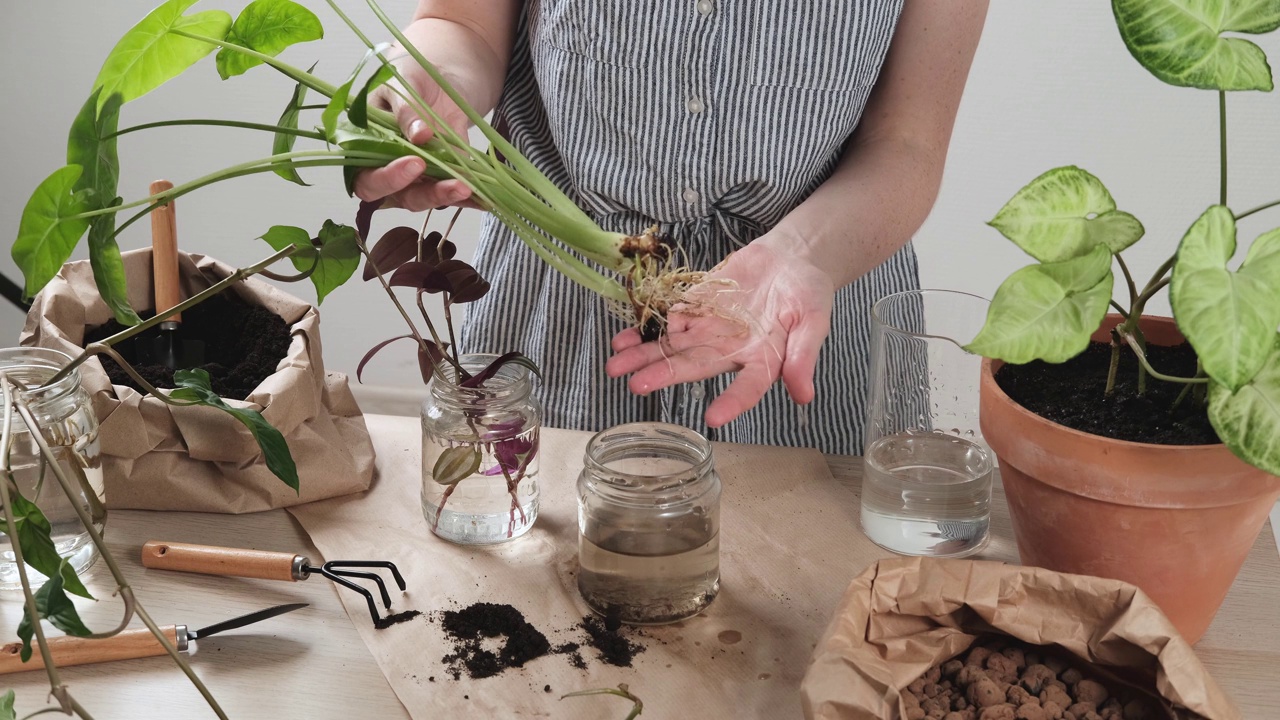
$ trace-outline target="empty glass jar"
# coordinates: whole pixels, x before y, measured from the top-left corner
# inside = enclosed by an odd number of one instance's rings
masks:
[[[713,601],[719,590],[719,510],[721,483],[715,470],[709,442],[697,433],[675,425],[656,423],[625,424],[597,434],[589,442],[578,484],[579,514],[579,591],[591,609],[611,620],[638,625],[671,623],[697,614]]]
[[[538,513],[538,458],[541,406],[534,395],[530,370],[520,365],[506,364],[479,388],[461,387],[456,369],[444,362],[437,368],[421,411],[423,476],[422,505],[430,529],[441,538],[460,544],[488,544],[502,542],[521,536],[532,527]],[[490,364],[498,356],[477,354],[461,356],[460,363],[472,376]]]
[[[0,348],[0,372],[28,387],[26,398],[60,467],[73,485],[75,499],[70,499],[50,469],[27,425],[15,410],[12,423],[13,443],[9,460],[18,493],[39,507],[49,522],[56,551],[79,573],[93,564],[98,554],[76,511],[76,504],[86,510],[96,530],[103,531],[106,514],[103,504],[103,477],[100,462],[99,424],[90,404],[90,395],[81,387],[81,375],[76,370],[48,387],[40,388],[72,359],[58,350],[42,348]],[[0,529],[0,587],[17,588],[20,583],[10,538]],[[28,567],[28,575],[36,587],[44,580],[41,575]]]

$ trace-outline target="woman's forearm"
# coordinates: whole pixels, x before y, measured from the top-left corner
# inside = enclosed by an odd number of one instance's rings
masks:
[[[413,21],[403,33],[426,58],[436,65],[473,108],[483,114],[493,109],[501,93],[511,54],[520,5],[519,0],[489,0],[485,2],[460,2],[456,0],[421,0]],[[404,58],[396,65],[412,77],[426,74],[411,58]]]
[[[905,4],[879,79],[860,122],[833,175],[762,240],[827,272],[837,288],[851,283],[896,253],[922,225],[936,198],[958,107],[985,19],[987,0],[913,0]]]

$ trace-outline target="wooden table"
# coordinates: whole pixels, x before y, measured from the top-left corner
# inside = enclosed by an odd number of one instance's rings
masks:
[[[186,624],[195,628],[283,602],[309,602],[312,607],[201,641],[189,660],[231,718],[408,718],[338,601],[335,588],[319,577],[298,583],[219,578],[146,570],[139,564],[138,549],[145,540],[158,539],[295,551],[320,561],[319,555],[295,521],[283,510],[244,516],[116,511],[108,519],[108,541],[137,594],[159,624]],[[1269,528],[1262,533],[1217,619],[1196,649],[1204,663],[1249,719],[1275,718],[1280,687],[1280,556]],[[213,717],[196,691],[167,657],[63,669],[63,679],[77,699],[98,718],[186,718]],[[100,562],[87,584],[100,602],[76,601],[88,625],[96,630],[116,623],[122,604],[111,596],[111,578]],[[16,689],[18,717],[44,706],[48,680],[41,671],[0,678],[0,690]],[[992,516],[993,541],[981,557],[1017,561],[1007,508],[997,483]],[[850,490],[849,502],[856,505],[861,484],[861,462],[859,458],[827,457],[833,475]],[[21,597],[11,591],[0,594],[0,627],[10,634],[21,616]]]

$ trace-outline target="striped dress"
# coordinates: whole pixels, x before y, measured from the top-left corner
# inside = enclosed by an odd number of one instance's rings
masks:
[[[655,224],[677,241],[694,269],[709,269],[735,249],[768,231],[826,180],[859,121],[886,54],[903,0],[528,0],[494,124],[604,229],[631,234]],[[659,420],[685,425],[719,441],[814,447],[829,453],[861,453],[869,366],[870,307],[882,295],[918,287],[916,256],[909,245],[871,273],[836,293],[831,331],[817,365],[816,400],[805,409],[795,405],[778,382],[755,408],[721,429],[709,430],[702,419],[707,405],[733,378],[726,375],[642,397],[629,393],[624,379],[608,380],[604,368],[613,335],[623,327],[598,298],[542,264],[507,228],[487,217],[475,262],[494,290],[469,308],[460,343],[466,352],[524,351],[541,366],[547,426],[595,431],[630,421]]]

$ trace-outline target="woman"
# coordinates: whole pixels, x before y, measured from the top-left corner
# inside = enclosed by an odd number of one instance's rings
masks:
[[[579,0],[423,0],[406,34],[481,113],[496,107],[495,125],[606,230],[633,233],[655,224],[678,240],[691,268],[708,269],[734,289],[701,299],[720,311],[671,315],[664,340],[647,343],[609,317],[603,303],[544,265],[492,216],[486,219],[475,265],[494,285],[488,297],[471,307],[461,338],[466,352],[522,350],[543,368],[547,425],[594,430],[627,421],[664,419],[700,430],[714,440],[808,446],[846,455],[861,452],[868,367],[869,307],[880,296],[918,286],[915,257],[909,242],[935,200],[955,116],[985,16],[987,0],[791,0],[613,0],[606,2]],[[468,203],[469,190],[458,181],[423,181],[423,160],[406,157],[361,177],[356,194],[415,210]],[[422,96],[455,129],[464,130],[467,120],[414,63],[401,67]],[[417,112],[384,89],[379,102],[394,111],[413,142],[425,142],[432,133]]]

